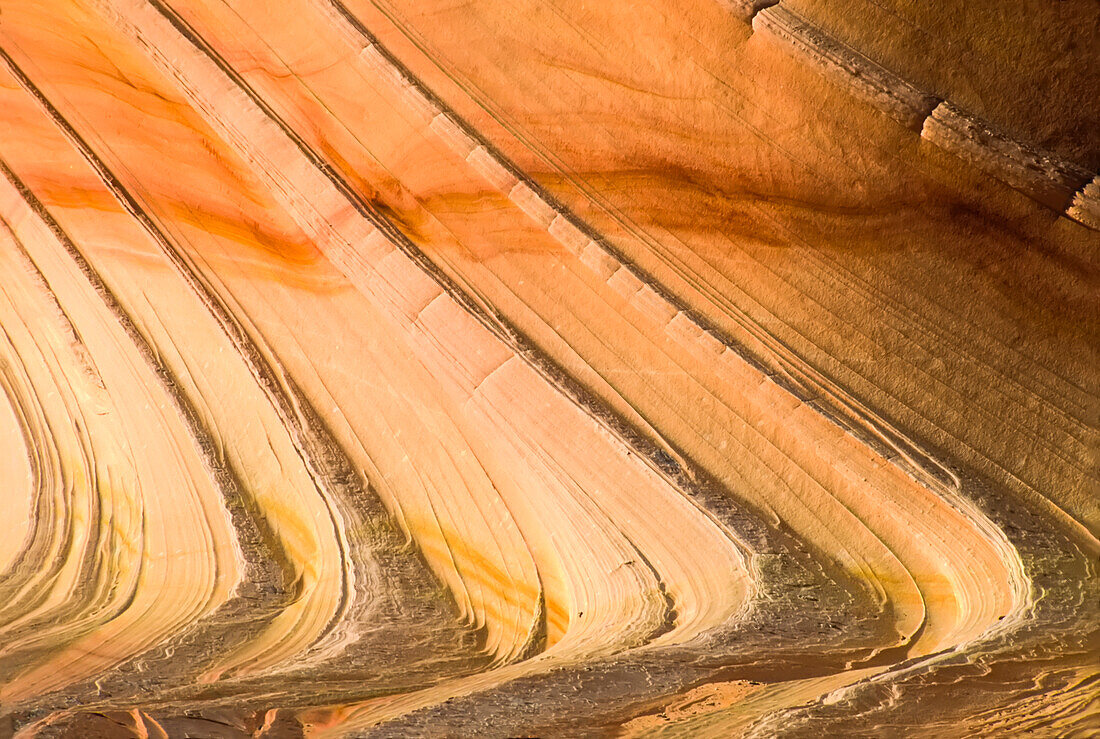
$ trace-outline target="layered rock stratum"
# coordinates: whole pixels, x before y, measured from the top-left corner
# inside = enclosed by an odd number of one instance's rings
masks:
[[[1100,724],[1100,7],[1092,0],[1007,4],[852,0],[552,0],[282,0],[0,0],[0,509],[9,529],[0,538],[0,734],[22,737],[663,736],[1096,736]]]

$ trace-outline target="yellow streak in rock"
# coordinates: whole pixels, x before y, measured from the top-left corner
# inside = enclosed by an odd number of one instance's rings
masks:
[[[351,204],[323,177],[274,123],[206,57],[149,5],[139,2],[111,3],[125,32],[144,41],[161,68],[181,81],[181,87],[216,130],[244,157],[323,252],[381,312],[380,319],[395,337],[405,334],[412,354],[436,378],[445,397],[483,425],[488,418],[509,428],[508,438],[525,438],[533,424],[538,442],[513,462],[515,478],[535,481],[522,485],[523,497],[506,501],[525,536],[550,521],[557,555],[564,558],[575,618],[587,617],[564,634],[557,646],[565,654],[567,643],[578,653],[593,653],[641,643],[662,622],[665,605],[655,573],[677,601],[684,604],[685,618],[673,628],[684,639],[726,620],[740,607],[747,591],[741,555],[731,537],[632,456],[610,451],[617,442],[526,364],[514,361],[484,377],[470,360],[480,351],[499,352],[499,341],[434,284],[405,254],[382,242],[374,253],[364,252],[377,228],[351,210]],[[653,539],[654,529],[643,520],[647,509],[685,520],[679,529],[700,536],[693,544],[703,552],[711,551],[705,574],[670,542]],[[526,410],[501,420],[492,394],[498,376],[509,376],[510,402]],[[522,646],[522,628],[505,638],[496,634],[505,624],[485,622],[491,644],[511,645],[494,653],[505,660]],[[594,445],[607,446],[610,463],[597,475],[585,460],[571,458]],[[635,546],[654,553],[654,572],[617,569],[635,557]],[[629,507],[613,490],[633,491]],[[473,593],[475,615],[486,608]],[[545,499],[540,511],[522,511]],[[614,509],[610,516],[598,510],[604,506]],[[617,525],[616,513],[630,520]],[[653,506],[644,503],[654,493]]]
[[[195,450],[166,399],[156,392],[157,382],[99,300],[63,260],[56,240],[18,208],[23,203],[5,179],[0,185],[4,218],[23,221],[22,238],[7,230],[0,234],[0,269],[5,273],[3,326],[16,347],[48,426],[40,427],[38,441],[54,449],[60,468],[41,481],[43,495],[58,497],[61,508],[74,503],[68,548],[47,554],[64,563],[39,604],[6,624],[9,632],[32,619],[45,621],[32,638],[9,644],[8,650],[36,644],[40,654],[0,690],[5,701],[35,695],[96,674],[215,609],[235,587],[235,572],[228,524]],[[36,527],[63,525],[64,521],[38,520]],[[84,545],[92,536],[98,540],[92,548]]]
[[[254,492],[263,514],[277,525],[277,536],[299,596],[284,614],[242,652],[218,655],[224,661],[208,673],[207,679],[229,670],[254,670],[282,662],[314,642],[331,619],[344,584],[334,526],[282,424],[233,349],[189,289],[169,267],[156,246],[110,198],[96,200],[107,209],[89,213],[76,209],[70,215],[86,229],[105,275],[176,376],[182,391],[196,400],[211,434],[244,476],[245,488]],[[92,55],[72,59],[73,50],[59,43],[55,55],[35,61],[45,67],[88,69],[98,63],[113,70],[142,64],[141,56],[116,55],[111,61]],[[67,23],[89,30],[99,21],[72,5],[68,15],[52,16],[49,26],[26,24],[18,29],[25,34],[64,33],[66,38],[81,37],[76,31],[66,34]],[[206,157],[203,137],[192,129],[182,109],[162,101],[159,117],[182,145],[185,134]],[[60,85],[48,91],[65,100],[90,97],[82,115],[72,115],[78,121],[97,110],[94,93]],[[202,479],[204,472],[174,474],[164,469],[150,484],[178,488],[178,480]],[[134,131],[148,126],[147,112],[136,106],[112,110],[114,120],[134,115]],[[85,172],[86,166],[65,143],[54,148],[68,154],[76,171]],[[156,528],[179,517],[168,511],[149,521]],[[9,35],[10,48],[37,43],[34,35],[14,39]],[[178,434],[148,434],[169,444],[178,443]],[[109,150],[96,132],[84,132],[102,150]],[[118,252],[98,244],[126,243],[127,249]],[[42,142],[58,139],[56,130],[39,134]],[[156,138],[139,142],[150,150],[156,150]],[[148,157],[144,166],[160,168],[156,157]],[[198,553],[204,547],[190,543],[182,549]],[[231,591],[235,580],[227,579],[220,585]],[[163,551],[174,555],[180,549],[168,544]],[[151,591],[162,580],[150,577]],[[55,79],[66,80],[67,75],[59,70]],[[135,263],[150,266],[135,272]],[[33,17],[35,8],[23,8]],[[131,69],[135,76],[148,73]],[[174,339],[186,335],[186,343]]]

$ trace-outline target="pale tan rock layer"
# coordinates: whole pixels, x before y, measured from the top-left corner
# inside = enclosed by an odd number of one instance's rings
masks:
[[[1092,6],[1043,7],[1031,24],[1057,47],[1027,41],[1024,20],[933,4],[923,11],[877,4],[878,30],[853,21],[861,0],[829,8],[810,2],[391,2],[357,0],[84,0],[0,4],[0,274],[0,509],[12,525],[0,548],[0,731],[29,736],[1010,735],[1083,736],[1100,729],[1098,662],[1100,253],[1095,204],[1097,31]],[[1038,64],[1057,79],[1043,88],[1032,80]]]

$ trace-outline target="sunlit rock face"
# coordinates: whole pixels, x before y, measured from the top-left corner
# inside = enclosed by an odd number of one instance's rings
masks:
[[[346,0],[0,0],[0,515],[0,737],[551,736],[1092,736],[1100,729],[1100,26],[1095,1],[984,3],[834,1]]]

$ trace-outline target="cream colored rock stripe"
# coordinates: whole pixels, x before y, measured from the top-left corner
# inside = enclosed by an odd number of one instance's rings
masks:
[[[323,506],[341,562],[349,561],[351,546],[339,508],[341,493],[358,486],[346,460],[298,391],[267,358],[232,314],[191,267],[188,261],[86,142],[35,86],[6,52],[0,49],[0,63],[36,101],[85,159],[124,208],[157,244],[192,293],[208,311],[282,421],[295,451],[312,481],[318,500]],[[74,246],[66,243],[58,232],[57,237],[123,325],[171,392],[186,419],[198,418],[192,403],[173,383],[170,373],[159,360],[100,278]],[[239,531],[253,541],[261,538],[255,531],[261,519],[248,512],[250,499],[241,492],[243,473],[229,465],[220,463],[210,468],[218,474],[219,486],[233,485],[233,492],[224,496],[234,514],[234,522],[240,521]],[[338,604],[311,646],[318,647],[325,640],[339,642],[338,625],[356,598],[355,578],[362,575],[353,567],[341,567]],[[252,557],[249,561],[256,573],[252,580],[272,579],[265,572],[284,557],[266,554]],[[31,196],[24,194],[24,198],[45,224],[49,217],[42,207],[31,204]],[[214,444],[201,435],[196,437],[212,448]],[[1,173],[14,182],[14,176],[5,169]],[[280,597],[288,598],[280,585]],[[238,508],[245,512],[237,517]]]
[[[332,262],[365,295],[377,301],[393,319],[412,328],[410,346],[435,362],[442,357],[459,368],[461,392],[484,394],[508,376],[524,376],[523,383],[538,388],[537,376],[548,377],[554,370],[540,366],[537,351],[525,345],[485,312],[476,310],[393,226],[374,213],[219,61],[169,8],[143,0],[111,0],[97,4],[115,23],[146,50],[151,61],[174,80],[201,115],[264,179],[278,200]],[[671,582],[677,586],[677,625],[661,641],[689,639],[734,617],[751,603],[753,588],[745,555],[749,548],[688,495],[674,500],[665,493],[674,489],[656,461],[629,452],[612,458],[626,460],[620,466],[620,484],[659,491],[667,505],[695,529],[698,543],[725,564],[703,573],[685,553],[672,551],[655,537],[654,574],[671,573]],[[584,430],[590,442],[618,446],[630,443],[606,420],[590,412],[557,381],[546,393],[568,401],[593,424]],[[498,338],[525,362],[510,362],[507,373],[496,372],[509,356],[489,365],[453,347],[456,332],[466,336],[472,344],[490,346]],[[606,646],[585,643],[587,629],[578,627],[573,647],[600,650]],[[524,657],[523,644],[505,652],[508,658]],[[613,494],[600,505],[618,506]],[[538,407],[539,397],[526,399],[529,406]]]

